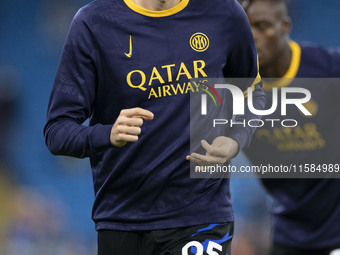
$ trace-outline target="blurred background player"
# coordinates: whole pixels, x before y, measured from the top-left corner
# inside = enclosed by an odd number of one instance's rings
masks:
[[[340,54],[338,50],[327,49],[311,44],[303,43],[299,44],[289,39],[291,24],[287,11],[287,0],[254,0],[252,1],[240,1],[247,13],[252,29],[259,57],[260,67],[260,73],[263,78],[282,78],[275,81],[268,82],[264,81],[263,87],[267,98],[266,110],[272,105],[272,96],[271,91],[273,87],[305,87],[311,92],[312,98],[305,106],[313,115],[309,118],[303,117],[299,111],[289,110],[286,117],[298,120],[299,125],[294,128],[285,128],[278,126],[272,128],[268,126],[258,129],[251,144],[250,148],[245,150],[247,156],[254,165],[266,164],[281,165],[313,163],[320,164],[326,163],[335,164],[340,164],[340,154],[339,150],[340,138],[338,131],[340,127],[340,106],[338,98],[340,87],[325,84],[326,80],[321,84],[307,83],[302,80],[288,78],[331,78],[340,77]],[[273,212],[273,243],[271,251],[272,255],[319,254],[329,254],[333,250],[340,247],[340,179],[261,179],[263,186],[274,199]],[[275,119],[282,118],[279,109],[269,117]]]

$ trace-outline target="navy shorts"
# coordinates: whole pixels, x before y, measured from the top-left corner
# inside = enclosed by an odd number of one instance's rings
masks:
[[[231,242],[233,235],[233,231],[234,227],[233,222],[226,223],[206,224],[194,226],[178,228],[147,231],[126,231],[104,230],[98,231],[98,255],[231,255]]]

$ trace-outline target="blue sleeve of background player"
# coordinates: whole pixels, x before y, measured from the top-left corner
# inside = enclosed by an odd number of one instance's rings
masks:
[[[258,66],[257,53],[252,33],[248,19],[242,7],[235,0],[235,10],[233,24],[235,24],[231,33],[232,37],[229,41],[233,44],[232,47],[233,50],[228,58],[224,73],[225,77],[246,78],[254,78],[258,77]],[[257,78],[254,85],[254,79],[244,79],[244,81],[237,84],[243,91],[247,91],[249,86],[253,86],[253,102],[254,108],[259,110],[264,109],[265,103],[265,96],[261,84]],[[233,126],[229,137],[237,141],[239,145],[239,151],[244,147],[249,145],[256,128],[247,126],[237,125]],[[261,119],[261,117],[253,114],[248,110],[247,103],[245,103],[245,115],[241,116],[236,116],[238,121],[245,120],[256,119]]]
[[[329,66],[330,70],[331,78],[340,78],[340,48],[331,48],[327,50],[327,51],[329,55]],[[337,95],[339,95],[340,91],[340,83],[337,81],[340,79],[337,79],[333,87],[334,93]]]
[[[331,48],[327,50],[329,55],[329,61],[330,71],[332,75],[332,78],[340,78],[340,48]]]
[[[83,158],[89,156],[93,153],[103,150],[111,146],[110,141],[110,137],[111,125],[82,126],[82,123],[90,117],[92,112],[92,107],[95,100],[97,84],[97,79],[95,63],[96,55],[96,47],[90,30],[83,18],[85,14],[81,9],[76,15],[72,22],[66,41],[58,68],[50,98],[47,115],[47,122],[44,129],[45,140],[48,148],[54,155],[65,155]]]

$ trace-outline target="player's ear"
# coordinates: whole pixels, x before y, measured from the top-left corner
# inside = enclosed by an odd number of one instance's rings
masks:
[[[291,18],[288,16],[286,16],[283,20],[283,25],[282,27],[283,31],[282,31],[286,36],[290,36],[289,35],[291,31],[292,24],[291,22]]]

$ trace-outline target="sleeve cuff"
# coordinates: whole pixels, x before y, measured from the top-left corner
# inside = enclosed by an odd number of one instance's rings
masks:
[[[90,142],[90,147],[92,152],[96,152],[104,150],[108,148],[112,147],[112,145],[110,141],[110,137],[112,126],[113,125],[104,125],[98,124],[94,126],[93,125],[93,129],[91,133]]]
[[[236,157],[239,153],[248,143],[248,135],[246,130],[244,129],[238,129],[236,132],[236,130],[229,135],[228,137],[234,140],[238,143],[238,151],[234,157]]]

